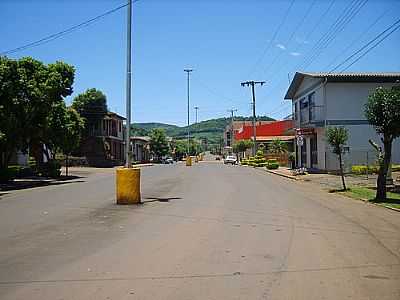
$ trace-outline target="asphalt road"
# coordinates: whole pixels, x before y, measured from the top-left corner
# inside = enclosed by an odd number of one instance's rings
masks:
[[[295,182],[251,168],[224,165],[216,162],[202,162],[189,168],[182,164],[142,168],[142,197],[145,204],[138,206],[117,206],[114,199],[115,187],[114,170],[100,170],[94,173],[80,172],[81,178],[66,184],[0,194],[0,299],[24,300],[101,299],[305,299],[400,299],[400,213],[323,192],[309,184]]]

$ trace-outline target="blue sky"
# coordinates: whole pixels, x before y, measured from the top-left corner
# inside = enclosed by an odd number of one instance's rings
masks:
[[[295,0],[287,18],[273,40],[274,34],[292,0],[271,1],[251,0],[246,1],[210,0],[197,1],[193,0],[140,0],[134,4],[133,29],[133,87],[132,120],[136,122],[156,121],[181,125],[186,124],[186,75],[182,70],[187,67],[193,68],[191,87],[191,107],[199,106],[199,120],[230,115],[227,109],[236,108],[239,115],[250,115],[251,89],[241,87],[239,82],[247,80],[266,80],[268,84],[257,88],[257,114],[281,118],[289,114],[291,110],[290,103],[282,100],[288,86],[288,76],[299,70],[316,71],[328,71],[347,57],[400,17],[400,0],[369,0],[326,49],[306,68],[298,69],[310,55],[312,47],[328,29],[351,1],[338,0]],[[61,60],[76,66],[76,75],[73,97],[91,87],[100,88],[107,96],[109,109],[125,115],[125,87],[126,11],[123,9],[89,26],[46,44],[10,55],[13,59],[29,55],[47,63]],[[124,0],[58,0],[0,0],[0,52],[15,48],[84,21],[124,3]],[[399,51],[400,29],[347,71],[400,71]],[[333,1],[331,8],[324,18],[320,17]],[[191,109],[191,121],[194,121],[194,109]]]

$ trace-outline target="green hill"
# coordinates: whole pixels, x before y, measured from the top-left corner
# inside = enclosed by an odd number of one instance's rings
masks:
[[[191,136],[201,139],[202,138],[207,138],[209,144],[217,144],[222,137],[223,132],[227,124],[231,122],[231,118],[216,118],[218,119],[213,119],[202,121],[196,124],[192,124],[188,127],[190,127]],[[161,123],[151,122],[149,123],[134,123],[132,126],[132,135],[148,135],[151,129],[156,128],[161,128],[165,130],[167,135],[179,139],[187,137],[187,126],[180,127],[175,125]],[[259,121],[269,121],[275,119],[265,116],[258,116],[257,119]],[[251,120],[251,117],[247,117],[237,116],[234,120]]]

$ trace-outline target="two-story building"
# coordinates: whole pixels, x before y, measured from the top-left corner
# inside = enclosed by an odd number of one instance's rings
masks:
[[[345,168],[349,168],[354,164],[372,164],[376,158],[376,154],[369,143],[369,138],[380,143],[380,138],[373,127],[368,122],[364,113],[368,96],[374,92],[377,87],[392,88],[400,85],[400,73],[309,73],[297,72],[294,77],[284,98],[292,101],[294,123],[297,139],[295,152],[297,166],[329,171],[338,169],[337,157],[332,152],[330,147],[325,138],[325,131],[328,126],[342,126],[348,129],[349,137],[345,150]],[[392,162],[400,163],[400,139],[396,139],[393,144]]]
[[[113,112],[108,112],[98,117],[87,119],[86,131],[82,140],[80,149],[81,155],[85,156],[87,161],[90,166],[105,167],[119,165],[123,165],[125,160],[124,123],[125,118]]]

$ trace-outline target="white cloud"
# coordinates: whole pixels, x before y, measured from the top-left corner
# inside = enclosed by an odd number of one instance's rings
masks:
[[[298,52],[290,52],[290,55],[295,56],[299,56],[302,54]]]
[[[286,50],[286,47],[282,44],[276,44],[276,47],[280,48],[282,50]]]
[[[301,38],[297,38],[295,39],[297,43],[302,44],[309,44],[309,41],[306,40]]]

